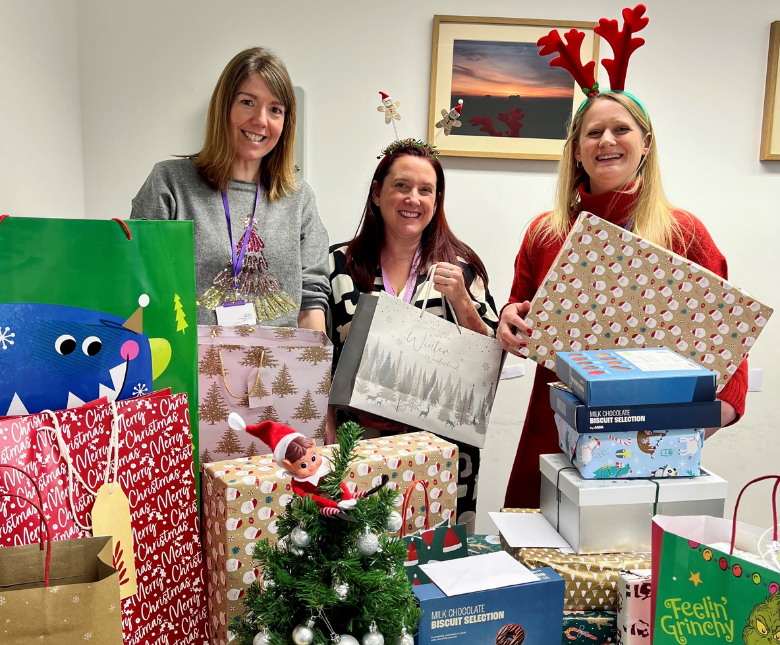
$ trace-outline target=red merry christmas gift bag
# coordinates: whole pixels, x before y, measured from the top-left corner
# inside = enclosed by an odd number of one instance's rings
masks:
[[[115,560],[134,565],[138,592],[121,601],[124,645],[138,645],[154,642],[185,643],[206,643],[207,635],[204,574],[201,556],[187,394],[174,395],[165,392],[115,403],[48,413],[30,423],[31,428],[14,453],[28,451],[28,468],[38,473],[38,485],[56,477],[53,494],[49,499],[42,485],[45,503],[56,510],[57,520],[52,523],[52,531],[61,539],[60,528],[73,525],[88,532],[98,519],[96,507],[110,490],[125,494],[132,548],[127,546],[114,553]],[[26,537],[34,536],[37,524],[27,527]]]

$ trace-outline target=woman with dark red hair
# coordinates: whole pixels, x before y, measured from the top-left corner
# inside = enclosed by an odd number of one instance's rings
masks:
[[[434,148],[421,141],[407,139],[394,143],[386,149],[374,174],[357,235],[350,242],[331,246],[329,260],[332,291],[329,301],[329,334],[334,346],[334,371],[347,336],[359,297],[365,293],[383,293],[422,308],[423,288],[429,268],[437,263],[426,311],[454,322],[442,299],[442,295],[451,303],[460,324],[478,333],[494,336],[498,321],[494,301],[487,289],[488,277],[483,263],[474,251],[455,236],[448,224],[444,212],[445,178]],[[479,466],[479,448],[458,443],[460,454],[459,475],[458,522],[474,524],[476,507],[476,483]],[[400,426],[361,418],[362,425],[386,432],[408,431]],[[335,423],[331,423],[326,438],[327,443],[335,443]]]

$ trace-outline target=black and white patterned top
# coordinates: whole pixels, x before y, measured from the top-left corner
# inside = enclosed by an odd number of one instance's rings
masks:
[[[331,293],[329,300],[328,323],[328,334],[334,346],[333,363],[334,372],[343,346],[347,337],[354,313],[361,293],[347,272],[345,255],[347,243],[330,246],[329,262]],[[490,335],[494,337],[499,321],[493,298],[485,287],[481,278],[476,275],[473,268],[458,257],[465,281],[475,301],[474,305],[478,313],[487,326]],[[455,323],[450,310],[444,306],[441,294],[432,286],[426,311]],[[428,275],[418,275],[411,304],[418,308],[422,308],[426,289],[422,288]],[[380,265],[375,275],[373,293],[385,291]]]

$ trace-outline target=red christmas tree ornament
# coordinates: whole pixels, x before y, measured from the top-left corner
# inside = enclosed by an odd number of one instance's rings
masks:
[[[635,33],[645,28],[650,21],[645,15],[646,5],[640,4],[633,9],[625,8],[622,13],[624,24],[623,29],[619,31],[617,20],[599,19],[599,25],[594,28],[594,32],[605,39],[610,45],[613,51],[614,58],[601,60],[610,78],[611,90],[624,92],[627,67],[631,54],[645,43],[644,38],[634,37]],[[558,31],[554,30],[536,42],[540,48],[539,55],[543,56],[558,53],[550,62],[550,67],[559,67],[567,70],[588,98],[596,96],[599,92],[598,84],[595,80],[595,60],[583,65],[581,58],[581,47],[585,34],[579,30],[573,29],[565,34],[566,43],[564,43]]]

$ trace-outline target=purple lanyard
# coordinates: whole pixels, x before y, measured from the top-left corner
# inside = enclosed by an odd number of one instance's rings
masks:
[[[225,190],[221,191],[228,231],[232,256],[234,280],[234,286],[237,291],[238,287],[238,279],[242,269],[246,249],[253,225],[256,211],[260,200],[262,189],[261,183],[258,183],[254,209],[251,215],[246,231],[240,252],[237,257],[232,232],[231,217],[227,194]]]
[[[417,270],[422,248],[418,246],[413,259],[412,264],[403,299],[406,303],[410,303],[413,295],[417,280]],[[384,267],[383,262],[381,266],[384,289],[388,293],[393,296],[397,296],[389,280]]]

